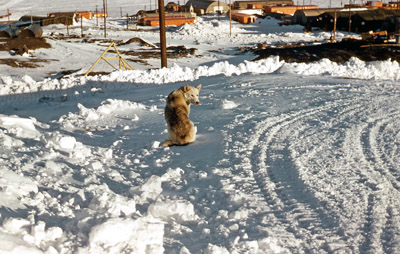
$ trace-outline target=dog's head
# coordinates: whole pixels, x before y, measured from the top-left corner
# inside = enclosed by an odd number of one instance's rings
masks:
[[[187,85],[183,86],[182,89],[184,92],[185,98],[188,104],[192,104],[197,105],[199,104],[199,92],[201,88],[202,85],[201,84],[196,87],[194,87]]]

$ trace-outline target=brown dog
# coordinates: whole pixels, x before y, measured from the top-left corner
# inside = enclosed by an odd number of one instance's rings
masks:
[[[189,120],[190,106],[191,104],[198,105],[199,103],[199,92],[202,86],[201,84],[196,87],[194,87],[187,85],[183,86],[176,90],[170,93],[167,98],[165,110],[165,119],[167,124],[168,132],[168,139],[160,146],[165,147],[175,145],[185,145],[194,142],[196,139],[196,129],[192,121]]]

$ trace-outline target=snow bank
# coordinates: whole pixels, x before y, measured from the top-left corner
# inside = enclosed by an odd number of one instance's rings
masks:
[[[92,228],[89,234],[89,247],[80,251],[83,253],[107,253],[111,254],[124,253],[153,254],[164,253],[163,241],[164,224],[158,220],[150,217],[143,217],[138,219],[132,219],[112,218],[103,223]]]
[[[0,115],[0,124],[3,128],[7,129],[8,133],[11,133],[21,138],[29,138],[38,139],[36,138],[41,135],[37,132],[35,127],[33,119],[21,118],[14,116],[4,116]]]
[[[5,233],[0,231],[0,245],[1,247],[0,252],[6,254],[42,254],[44,253],[35,247],[30,245],[24,241],[15,236],[14,235]]]
[[[9,77],[1,76],[2,86],[0,86],[0,95],[27,93],[50,90],[58,90],[84,86],[88,81],[95,82],[100,86],[102,82],[125,82],[143,84],[161,84],[196,80],[202,77],[221,75],[229,76],[249,73],[258,74],[266,74],[273,73],[277,71],[281,73],[292,73],[309,76],[316,75],[323,75],[335,77],[352,78],[370,80],[400,80],[400,67],[398,62],[389,60],[385,61],[367,62],[354,58],[343,64],[338,64],[327,59],[322,60],[314,63],[287,63],[280,61],[278,57],[274,56],[256,62],[246,61],[237,65],[230,64],[226,61],[218,62],[210,66],[200,66],[194,69],[180,66],[175,64],[169,68],[155,69],[150,70],[116,71],[108,75],[89,77],[74,77],[58,80],[45,80],[40,82],[36,82],[26,77],[21,81],[14,81]],[[135,107],[141,107],[137,105],[132,105]]]
[[[279,61],[279,57],[274,56],[255,62],[249,61],[245,61],[236,66],[225,61],[219,62],[214,64],[210,67],[206,66],[200,66],[195,69],[185,67],[183,68],[177,65],[167,68],[145,71],[123,71],[115,72],[108,76],[103,76],[101,80],[114,81],[121,81],[137,83],[154,83],[158,84],[196,80],[202,77],[221,75],[229,76],[246,74],[248,73],[257,74],[266,74],[273,73],[277,71],[281,73],[293,73],[310,76],[315,75],[329,75],[333,77],[342,77],[362,79],[391,80],[400,80],[400,67],[398,62],[389,60],[385,61],[367,62],[354,58],[343,64],[338,64],[327,59],[314,63],[286,63],[283,61]],[[169,74],[174,72],[174,76]]]
[[[38,192],[38,187],[30,178],[22,176],[10,170],[2,169],[0,172],[0,205],[12,209],[17,209],[26,208],[24,204],[20,200],[22,196],[27,195],[31,192],[35,193]]]
[[[181,201],[169,200],[165,202],[159,202],[151,204],[149,208],[149,212],[155,217],[162,219],[164,221],[168,221],[175,220],[179,222],[190,221],[194,221],[198,218],[194,211],[194,205],[187,201]]]
[[[296,63],[284,64],[279,71],[281,73],[292,73],[309,76],[323,75],[335,77],[353,78],[357,79],[374,80],[400,80],[400,67],[398,62],[389,60],[385,61],[367,62],[362,61],[357,58],[351,58],[349,61],[343,64],[338,64],[327,59],[323,59],[315,63]]]

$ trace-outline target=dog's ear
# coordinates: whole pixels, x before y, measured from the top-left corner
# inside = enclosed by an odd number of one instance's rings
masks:
[[[202,85],[203,84],[200,84],[195,88],[199,91],[201,89]]]
[[[185,91],[183,92],[188,92],[190,89],[189,85],[186,84],[183,89]]]

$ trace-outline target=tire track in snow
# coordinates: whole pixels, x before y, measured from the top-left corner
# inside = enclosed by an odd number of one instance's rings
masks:
[[[300,135],[298,130],[303,128],[303,123],[310,119],[318,118],[319,115],[332,110],[339,106],[335,103],[328,103],[325,105],[300,111],[293,115],[289,115],[282,120],[277,121],[273,127],[263,133],[258,138],[258,146],[255,150],[252,155],[254,159],[258,158],[258,164],[254,165],[254,170],[258,170],[256,175],[258,179],[264,179],[264,183],[259,183],[260,187],[265,190],[264,195],[268,196],[272,196],[284,205],[280,212],[281,221],[288,224],[287,229],[292,232],[294,232],[297,239],[302,239],[304,251],[314,251],[323,249],[332,250],[344,245],[344,241],[333,236],[337,234],[336,229],[337,226],[335,221],[321,205],[318,199],[315,198],[307,186],[300,177],[299,170],[294,163],[289,146],[292,141],[289,137]],[[268,182],[272,182],[275,189],[271,191],[270,189],[263,187]]]
[[[366,250],[370,253],[388,253],[391,251],[400,249],[400,243],[392,241],[392,237],[396,235],[400,230],[399,226],[391,219],[393,216],[393,207],[400,207],[400,186],[399,177],[394,167],[385,155],[380,148],[384,144],[379,142],[386,135],[385,130],[387,126],[398,118],[400,114],[393,109],[391,113],[386,114],[383,118],[379,117],[373,121],[367,124],[361,132],[360,138],[363,145],[361,148],[362,155],[369,164],[369,167],[378,174],[382,181],[378,187],[379,190],[372,194],[369,200],[368,221],[365,234],[367,239],[362,247],[361,251]]]
[[[334,236],[335,221],[320,206],[318,201],[308,192],[308,188],[299,178],[297,170],[290,157],[290,152],[287,145],[280,146],[285,140],[290,134],[290,127],[309,118],[313,118],[322,112],[329,111],[337,107],[336,103],[328,103],[321,106],[271,118],[257,119],[255,115],[245,117],[240,122],[244,121],[257,122],[254,133],[242,142],[235,142],[249,145],[241,148],[234,147],[234,151],[241,151],[242,162],[239,167],[253,178],[253,193],[257,192],[259,196],[257,199],[263,199],[269,209],[268,219],[267,228],[271,223],[275,226],[267,230],[282,239],[287,243],[300,242],[300,244],[291,246],[291,251],[298,252],[299,248],[305,251],[316,250],[324,248],[335,248],[344,244],[341,240]],[[280,140],[280,134],[285,128],[289,128],[289,132]],[[330,243],[325,242],[327,237],[335,241]],[[272,154],[269,150],[273,150]]]
[[[377,99],[371,100],[361,100],[358,102],[364,109],[356,113],[353,118],[347,120],[351,123],[347,129],[343,147],[344,155],[342,167],[349,172],[345,173],[348,180],[346,184],[347,191],[342,191],[342,196],[348,196],[346,205],[346,198],[339,199],[343,204],[341,220],[343,225],[351,225],[346,233],[351,238],[356,240],[353,248],[353,252],[358,253],[386,253],[385,250],[392,249],[392,245],[390,238],[395,234],[387,234],[385,228],[393,228],[389,212],[391,203],[398,207],[398,182],[390,173],[387,167],[388,161],[383,161],[380,157],[384,157],[380,152],[377,135],[382,134],[385,125],[397,117],[400,113],[396,112],[384,113],[388,109],[387,105],[381,105]],[[395,199],[391,198],[395,192]],[[382,111],[376,110],[383,107]],[[353,208],[350,201],[353,200]]]
[[[382,133],[390,125],[395,125],[389,120],[385,121],[386,117],[396,118],[399,114],[394,110],[388,113],[376,113],[373,108],[379,100],[370,97],[355,99],[350,95],[319,106],[312,105],[291,113],[283,113],[274,117],[253,113],[237,119],[230,127],[237,130],[235,135],[227,137],[227,147],[232,146],[227,151],[234,157],[240,157],[241,162],[236,168],[242,170],[252,181],[251,186],[258,197],[253,200],[262,200],[269,207],[265,209],[267,215],[260,224],[260,228],[281,239],[292,252],[310,252],[319,250],[328,252],[339,251],[358,253],[368,252],[382,253],[398,249],[399,243],[394,237],[399,235],[395,209],[398,205],[396,200],[385,198],[398,190],[380,189],[376,180],[383,176],[374,172],[373,167],[380,167],[376,161],[369,165],[362,152],[364,145],[361,126],[371,121],[371,114],[380,116],[382,122],[378,127],[370,126],[373,130],[367,133]],[[394,185],[398,185],[398,173],[396,166],[395,151],[385,147],[385,151],[379,148],[388,142],[385,136],[379,139],[373,136],[373,140],[383,141],[372,146],[376,157],[384,161],[380,163],[386,166],[386,173]],[[312,185],[317,179],[307,179],[303,171],[312,166],[330,178],[323,179],[328,185],[331,179],[337,185],[329,194],[329,189],[320,192]],[[343,177],[332,170],[340,170],[343,166],[345,170]],[[239,125],[255,127],[245,131]],[[391,127],[390,132],[398,134],[398,128]],[[354,212],[351,202],[356,202]],[[299,243],[290,245],[290,241]],[[318,125],[313,127],[313,120]]]

